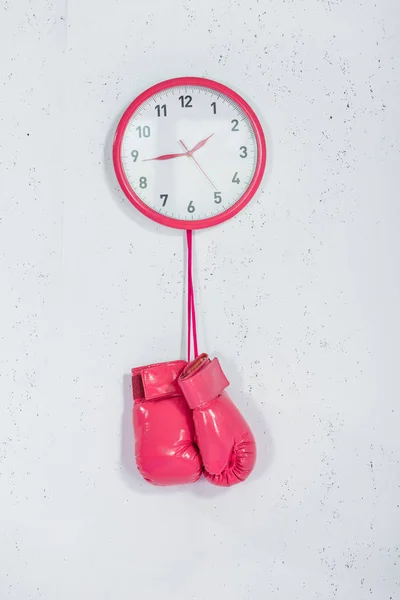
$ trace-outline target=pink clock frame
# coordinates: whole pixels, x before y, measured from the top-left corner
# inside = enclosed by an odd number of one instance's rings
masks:
[[[183,77],[166,80],[151,87],[138,96],[129,106],[124,113],[118,125],[115,135],[113,146],[113,159],[115,172],[119,183],[125,195],[136,208],[147,217],[163,225],[184,230],[192,230],[205,228],[217,225],[233,217],[245,207],[253,197],[260,185],[265,171],[267,154],[265,136],[261,125],[254,111],[242,97],[227,86],[206,78],[192,77]],[[231,98],[245,112],[251,123],[255,134],[257,147],[257,163],[253,177],[247,189],[237,202],[220,214],[209,218],[189,221],[176,219],[162,215],[145,204],[134,191],[128,181],[123,168],[121,157],[121,146],[126,128],[132,116],[145,101],[155,94],[170,88],[180,86],[202,86],[210,88]]]

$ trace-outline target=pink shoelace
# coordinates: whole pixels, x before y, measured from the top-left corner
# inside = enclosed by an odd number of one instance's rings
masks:
[[[191,362],[191,339],[193,333],[193,342],[194,358],[197,358],[198,354],[197,328],[196,324],[195,301],[193,279],[193,234],[192,230],[186,230],[187,244],[187,284],[188,288],[187,292],[188,306],[188,318],[187,316],[188,326],[187,340],[188,346],[188,362]]]

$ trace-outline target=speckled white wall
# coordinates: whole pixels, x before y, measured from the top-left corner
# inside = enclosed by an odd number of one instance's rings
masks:
[[[0,1],[0,271],[2,283],[0,326],[0,597],[5,600],[266,600],[398,600],[400,596],[399,336],[400,332],[399,151],[400,12],[397,0],[219,0],[150,0]],[[221,80],[246,96],[262,117],[268,135],[269,165],[261,193],[239,217],[219,227],[195,235],[201,347],[219,356],[232,383],[232,393],[258,437],[259,461],[253,477],[246,484],[222,491],[204,482],[181,489],[155,489],[140,480],[133,463],[129,371],[133,365],[182,357],[182,234],[146,222],[124,198],[115,181],[110,160],[110,145],[118,118],[136,94],[160,80],[187,73]]]

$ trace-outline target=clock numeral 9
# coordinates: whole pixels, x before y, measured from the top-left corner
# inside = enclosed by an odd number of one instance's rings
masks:
[[[190,213],[194,213],[195,211],[195,206],[194,206],[192,201],[190,201],[188,207],[187,206],[187,211]]]
[[[138,133],[139,138],[145,137],[143,138],[149,138],[151,134],[151,131],[149,126],[139,126],[135,129]]]
[[[167,114],[167,107],[164,103],[164,105],[157,105],[156,104],[155,109],[157,112],[157,116],[160,117],[161,117],[162,113],[166,118]]]
[[[139,182],[140,188],[143,189],[147,188],[147,178],[145,177],[140,177]]]
[[[133,157],[134,162],[136,162],[138,158],[139,154],[140,153],[136,150],[134,150],[131,152],[131,156]]]
[[[241,146],[243,147],[240,147],[241,152],[240,157],[242,158],[246,158],[248,156],[247,147],[245,146]]]
[[[233,177],[232,182],[238,184],[240,183],[240,179],[238,177],[238,172],[236,172]]]
[[[192,96],[188,95],[184,96],[183,95],[179,97],[179,98],[181,105],[181,107],[185,108],[192,107]]]
[[[162,208],[163,206],[164,208],[166,204],[168,199],[168,194],[161,194],[160,196],[161,200],[163,200]]]
[[[218,204],[219,204],[223,201],[222,200],[221,192],[214,192],[214,202]]]
[[[239,130],[239,126],[238,128],[239,122],[237,119],[233,119],[231,122],[231,123],[233,126],[231,130],[231,131],[236,132],[240,131]]]

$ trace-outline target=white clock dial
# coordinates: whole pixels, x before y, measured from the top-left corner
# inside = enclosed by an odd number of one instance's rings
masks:
[[[155,211],[166,217],[188,221],[212,218],[227,210],[243,196],[252,181],[257,163],[257,143],[253,126],[249,118],[239,105],[226,95],[210,88],[202,86],[175,86],[155,94],[138,107],[131,117],[124,132],[121,148],[122,167],[129,185],[142,202]]]

